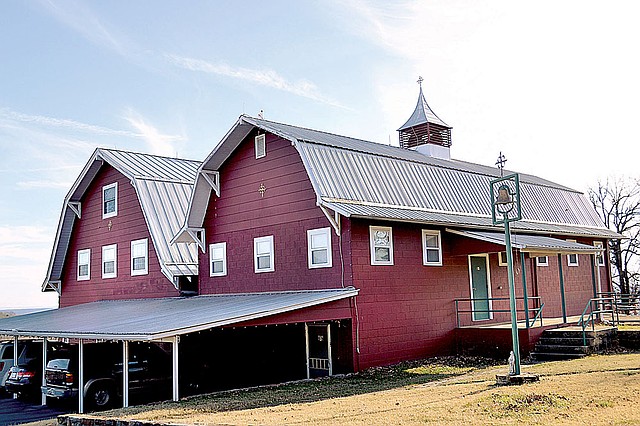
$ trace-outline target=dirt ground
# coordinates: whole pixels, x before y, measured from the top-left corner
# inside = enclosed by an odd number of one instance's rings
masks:
[[[105,412],[100,417],[134,419],[177,424],[204,425],[239,425],[256,424],[265,425],[300,424],[323,425],[347,424],[354,425],[416,425],[420,424],[529,425],[640,425],[640,353],[588,357],[581,360],[543,363],[523,367],[523,372],[540,374],[540,382],[518,386],[497,387],[494,374],[507,372],[504,366],[472,367],[438,362],[374,371],[369,379],[354,382],[352,377],[307,382],[264,389],[232,392],[187,399],[177,403],[167,403]],[[332,388],[340,396],[330,398]]]

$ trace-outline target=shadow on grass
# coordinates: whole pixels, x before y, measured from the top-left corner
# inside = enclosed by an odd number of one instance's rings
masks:
[[[348,375],[246,389],[220,392],[212,394],[189,397],[178,404],[166,403],[149,407],[135,407],[127,410],[128,414],[156,409],[177,409],[183,412],[190,411],[221,412],[270,407],[287,404],[308,403],[333,398],[351,396],[387,390],[405,386],[432,382],[464,374],[476,369],[491,365],[495,365],[495,361],[472,357],[440,357],[420,361],[406,362],[387,367],[372,368],[362,372]]]

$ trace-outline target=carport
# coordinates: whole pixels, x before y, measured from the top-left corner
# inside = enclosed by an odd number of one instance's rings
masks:
[[[47,362],[47,339],[77,340],[79,363],[78,391],[79,395],[78,412],[84,413],[84,399],[83,395],[84,381],[83,371],[84,357],[83,345],[89,341],[107,341],[122,342],[123,376],[123,407],[129,406],[129,388],[128,367],[130,342],[170,342],[172,346],[172,400],[179,400],[179,370],[178,347],[182,335],[249,321],[357,296],[358,292],[354,287],[337,289],[216,295],[170,298],[100,301],[26,315],[0,319],[0,335],[13,336],[16,343],[19,337],[43,338],[43,387],[45,382],[44,373]],[[17,364],[17,344],[14,344],[14,358]],[[46,395],[41,402],[46,404]]]

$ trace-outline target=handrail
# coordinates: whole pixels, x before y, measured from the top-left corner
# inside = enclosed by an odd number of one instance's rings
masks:
[[[543,326],[542,319],[542,311],[544,307],[545,303],[543,302],[539,308],[538,307],[537,312],[532,322],[530,324],[532,328],[534,326],[537,319],[540,318],[540,324],[541,328]]]
[[[493,298],[464,298],[454,299],[456,314],[456,319],[457,327],[460,328],[460,313],[511,313],[510,309],[497,309],[493,308],[483,309],[473,309],[473,302],[478,301],[508,301],[511,299],[507,297],[495,297]],[[539,307],[532,307],[528,306],[528,311],[535,313],[533,321],[528,321],[527,328],[532,327],[539,317],[541,326],[542,324],[542,310],[545,303],[541,303],[541,297],[537,296],[527,297],[527,301],[533,300],[539,304]],[[465,310],[460,309],[459,304],[461,302],[469,302],[471,305],[471,309]],[[514,299],[524,301],[525,297],[517,297]],[[524,310],[517,310],[517,312],[527,312]],[[526,318],[526,320],[530,320],[530,318]]]
[[[595,321],[603,314],[611,313],[612,322],[615,326],[618,322],[616,321],[617,309],[613,308],[616,306],[616,301],[615,297],[599,297],[597,298],[593,298],[588,301],[581,315],[577,325],[581,326],[583,337],[583,346],[586,346],[586,328],[590,322],[591,324],[592,331],[595,331]],[[605,309],[605,304],[609,302],[610,309]],[[590,311],[586,319],[584,318],[588,311]],[[594,302],[595,304],[595,310],[594,307]]]

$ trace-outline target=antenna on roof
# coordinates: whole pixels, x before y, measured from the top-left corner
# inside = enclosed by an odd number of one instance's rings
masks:
[[[263,112],[262,108],[258,114],[258,116],[260,119],[264,119],[264,111]]]

